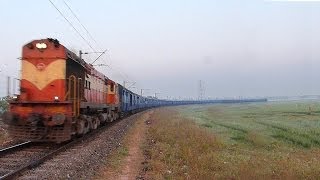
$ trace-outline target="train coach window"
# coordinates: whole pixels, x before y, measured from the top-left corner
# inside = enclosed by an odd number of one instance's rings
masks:
[[[110,90],[112,93],[114,90],[114,86],[116,85],[112,84],[111,83]]]

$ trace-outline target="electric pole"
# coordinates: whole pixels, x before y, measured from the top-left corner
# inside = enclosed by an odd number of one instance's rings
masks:
[[[141,91],[141,96],[143,96],[143,91],[147,90],[151,90],[149,89],[141,89],[140,93]]]

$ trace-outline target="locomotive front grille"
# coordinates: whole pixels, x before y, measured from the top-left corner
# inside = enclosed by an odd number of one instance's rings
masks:
[[[62,126],[50,127],[51,128],[45,127],[39,127],[24,125],[12,125],[8,127],[8,131],[10,135],[11,136],[16,139],[27,141],[48,142],[48,141],[53,142],[61,142],[66,141],[71,139],[71,128],[67,128]]]

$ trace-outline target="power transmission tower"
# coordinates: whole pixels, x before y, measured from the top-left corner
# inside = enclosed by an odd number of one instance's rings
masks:
[[[204,82],[201,81],[203,80],[199,80],[199,84],[198,95],[198,100],[201,100],[199,101],[203,100],[203,99],[205,95],[205,91]]]

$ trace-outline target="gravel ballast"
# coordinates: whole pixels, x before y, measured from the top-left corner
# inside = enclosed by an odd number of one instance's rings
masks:
[[[35,168],[25,172],[19,179],[92,179],[98,172],[100,166],[105,164],[108,157],[112,151],[121,145],[120,143],[129,128],[134,124],[136,120],[142,113],[139,113],[131,116],[108,125],[106,129],[100,133],[92,135],[86,135],[90,136],[82,142],[77,144],[63,152],[59,154],[53,158],[45,162],[41,165]]]

